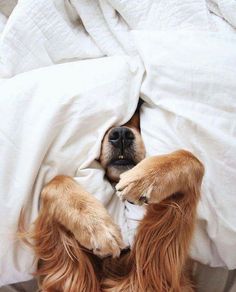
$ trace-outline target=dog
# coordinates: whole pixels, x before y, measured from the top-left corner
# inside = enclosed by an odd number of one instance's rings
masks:
[[[192,239],[196,217],[196,209],[200,196],[200,191],[204,170],[203,164],[191,153],[185,150],[181,150],[165,155],[145,158],[145,147],[140,133],[139,122],[139,108],[129,122],[122,126],[109,129],[105,135],[101,146],[100,163],[105,169],[107,178],[114,183],[119,197],[132,203],[146,206],[146,214],[139,224],[135,237],[133,246],[129,249],[124,245],[119,227],[113,222],[111,217],[101,203],[70,177],[62,175],[55,177],[42,189],[39,215],[32,228],[25,237],[34,250],[38,265],[35,275],[39,276],[41,291],[86,292],[187,292],[194,291],[187,269],[189,247]]]

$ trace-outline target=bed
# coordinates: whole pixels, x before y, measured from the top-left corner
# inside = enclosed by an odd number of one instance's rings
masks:
[[[166,153],[181,148],[192,151],[205,164],[206,172],[203,183],[201,202],[198,207],[198,219],[191,251],[192,258],[211,267],[236,268],[236,183],[236,81],[236,2],[232,0],[147,0],[143,1],[95,0],[22,0],[17,3],[11,0],[0,3],[0,212],[1,216],[0,233],[0,286],[31,279],[35,266],[32,252],[16,238],[17,223],[21,207],[25,206],[28,226],[35,220],[38,211],[40,191],[45,183],[58,174],[71,175],[105,204],[116,222],[121,225],[124,238],[131,244],[137,223],[144,213],[137,207],[131,207],[129,214],[125,213],[124,205],[116,197],[114,189],[104,176],[104,171],[97,160],[102,138],[109,127],[124,124],[133,114],[140,97],[144,100],[141,110],[141,131],[147,151],[147,156]]]

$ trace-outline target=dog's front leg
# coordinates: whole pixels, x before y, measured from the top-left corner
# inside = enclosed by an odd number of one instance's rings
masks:
[[[120,182],[116,186],[118,193],[123,200],[127,200],[136,204],[151,203],[158,203],[174,194],[184,194],[190,190],[192,195],[193,200],[195,195],[197,201],[199,197],[199,190],[204,172],[204,168],[200,161],[195,156],[189,152],[184,150],[180,150],[167,155],[149,157],[145,159],[132,169],[122,174]],[[195,193],[191,191],[195,189]]]
[[[130,257],[131,267],[134,267],[126,278],[122,279],[119,284],[126,287],[126,290],[121,289],[117,291],[158,291],[188,292],[193,291],[188,275],[185,268],[188,255],[189,247],[193,234],[196,217],[196,209],[198,200],[200,197],[200,188],[204,170],[203,166],[199,160],[188,151],[181,150],[167,155],[151,157],[144,160],[132,169],[121,175],[121,179],[116,187],[119,192],[122,199],[138,204],[148,203],[146,215],[139,225]],[[128,287],[136,287],[132,290],[129,290]],[[112,280],[109,284],[113,286]]]
[[[45,214],[45,210],[47,210],[47,215],[55,222],[59,223],[72,233],[81,245],[93,251],[94,254],[101,256],[111,255],[114,257],[119,256],[121,250],[124,246],[119,227],[113,223],[112,219],[102,204],[89,193],[85,191],[82,187],[71,178],[66,176],[57,176],[45,186],[42,192],[41,199],[42,204],[41,209]]]
[[[32,228],[27,234],[30,244],[34,250],[36,259],[38,262],[38,267],[35,273],[40,279],[40,287],[42,291],[47,292],[57,291],[60,292],[68,292],[85,291],[96,292],[100,291],[99,275],[100,271],[96,267],[95,262],[99,261],[87,249],[91,250],[96,254],[100,256],[112,255],[113,257],[118,256],[123,245],[119,228],[113,223],[111,218],[102,204],[87,192],[70,177],[62,176],[57,176],[44,187],[41,196],[41,204],[39,214]]]

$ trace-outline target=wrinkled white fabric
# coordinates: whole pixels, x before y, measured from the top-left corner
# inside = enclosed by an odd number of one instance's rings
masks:
[[[210,10],[216,14],[217,15],[223,18],[235,29],[236,27],[236,16],[235,12],[236,8],[236,1],[234,0],[207,0],[207,4]]]
[[[208,30],[214,26],[210,12],[206,8],[206,4],[204,0],[158,0],[135,1],[103,0],[98,1],[90,0],[43,0],[39,1],[29,0],[20,0],[14,10],[9,19],[0,43],[0,77],[9,77],[22,72],[68,60],[92,58],[106,55],[129,54],[135,54],[136,50],[128,32],[132,29],[153,29],[157,30],[176,29],[201,30]]]
[[[7,21],[7,17],[6,19],[5,15],[3,15],[0,11],[0,34],[1,34],[4,28]]]
[[[122,57],[111,57],[88,61],[83,61],[40,69],[18,75],[14,78],[0,81],[0,88],[1,95],[0,104],[0,159],[1,163],[0,178],[1,194],[0,198],[1,214],[0,237],[0,285],[29,279],[34,268],[32,255],[29,249],[19,244],[15,234],[20,210],[23,204],[26,208],[28,223],[32,222],[37,215],[39,195],[43,185],[58,174],[66,174],[74,177],[105,205],[109,203],[114,192],[112,187],[104,178],[104,171],[96,160],[99,156],[102,138],[109,127],[125,123],[132,115],[137,105],[142,75],[142,66],[138,67],[138,62],[133,59]]]
[[[141,122],[142,136],[146,146],[148,155],[163,154],[183,148],[191,151],[202,161],[205,167],[205,174],[203,184],[201,201],[198,210],[198,224],[191,252],[193,258],[211,266],[226,266],[232,269],[236,267],[236,253],[232,252],[236,246],[236,186],[235,182],[236,174],[236,85],[235,81],[236,71],[236,37],[224,38],[215,33],[195,33],[194,35],[190,32],[136,32],[135,37],[146,71],[146,75],[141,88],[141,96],[148,102],[142,107]]]
[[[192,150],[207,163],[207,171],[204,186],[204,193],[199,209],[199,222],[191,254],[201,262],[216,266],[236,267],[233,261],[235,231],[231,215],[234,204],[232,200],[235,158],[232,157],[235,131],[232,117],[235,103],[233,77],[235,23],[236,10],[234,1],[224,0],[147,0],[143,1],[113,0],[20,0],[9,17],[16,1],[4,1],[0,5],[0,153],[1,158],[0,181],[0,214],[3,219],[0,228],[0,285],[27,280],[33,268],[31,252],[14,240],[19,211],[24,203],[27,207],[29,225],[37,215],[38,197],[44,183],[58,173],[72,175],[107,206],[114,218],[120,225],[127,243],[131,243],[136,226],[143,213],[139,207],[121,203],[114,194],[112,186],[103,179],[104,173],[97,161],[102,136],[111,125],[120,125],[129,119],[134,111],[142,85],[141,95],[146,101],[141,118],[143,135],[148,155],[171,151],[174,145]],[[158,36],[159,45],[151,33],[150,39],[142,34],[134,41],[130,30],[140,30],[170,31]],[[147,69],[143,85],[142,80],[143,69],[137,54],[141,56]],[[202,118],[201,129],[195,134],[196,115]],[[224,203],[216,192],[217,187],[224,189]],[[206,40],[203,34],[210,31],[217,32]],[[213,102],[209,105],[203,103],[203,96]],[[145,53],[152,39],[152,43],[148,58]],[[182,109],[176,98],[182,97]],[[159,82],[157,71],[165,83]],[[222,164],[215,158],[221,154]],[[162,92],[163,96],[156,98],[157,92]],[[225,178],[223,184],[219,184],[221,176]],[[199,69],[196,63],[191,58],[199,60]],[[219,170],[229,173],[227,178]],[[185,68],[185,52],[188,57]],[[182,130],[177,129],[180,124],[184,126]],[[174,35],[179,30],[183,35]],[[180,123],[180,109],[183,116]],[[222,73],[217,72],[222,65]],[[184,100],[189,95],[189,102]],[[188,86],[194,84],[193,89]]]

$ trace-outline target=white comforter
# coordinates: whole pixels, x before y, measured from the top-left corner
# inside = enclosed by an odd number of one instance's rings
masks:
[[[232,0],[148,0],[142,1],[96,0],[20,0],[9,17],[10,6],[14,0],[0,2],[0,159],[1,163],[0,174],[0,285],[29,279],[34,268],[32,253],[17,241],[15,235],[20,208],[25,204],[29,225],[37,215],[39,194],[42,186],[54,176],[63,173],[73,176],[106,205],[116,221],[121,225],[125,240],[131,243],[136,219],[142,218],[142,210],[132,206],[124,206],[116,197],[112,187],[104,178],[104,172],[97,161],[102,137],[109,126],[122,124],[132,117],[140,94],[146,102],[141,111],[141,128],[148,155],[158,154],[181,148],[190,149],[202,160],[206,168],[202,197],[198,212],[199,218],[191,252],[195,259],[213,266],[225,266],[232,269],[236,267],[236,197],[235,179],[236,175],[236,87],[235,83],[236,69],[236,2]]]

